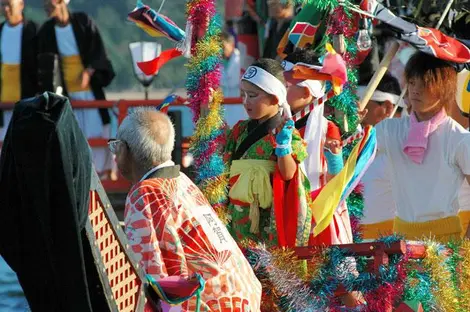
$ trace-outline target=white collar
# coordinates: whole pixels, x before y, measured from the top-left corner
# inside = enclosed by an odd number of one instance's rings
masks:
[[[148,178],[149,176],[158,170],[162,168],[167,167],[174,166],[175,164],[173,161],[169,160],[155,167],[150,170],[141,178],[139,182],[141,182]]]

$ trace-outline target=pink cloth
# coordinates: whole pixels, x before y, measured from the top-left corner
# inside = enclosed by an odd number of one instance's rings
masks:
[[[438,113],[431,119],[427,121],[419,122],[416,117],[415,113],[412,113],[410,117],[410,127],[407,139],[404,144],[403,149],[404,153],[414,162],[418,164],[422,163],[424,158],[428,143],[428,138],[438,127],[446,118],[447,116],[445,109],[443,109]]]

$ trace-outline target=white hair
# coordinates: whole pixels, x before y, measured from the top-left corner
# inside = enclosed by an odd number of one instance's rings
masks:
[[[118,130],[117,138],[126,142],[137,163],[145,169],[150,169],[157,164],[161,164],[171,159],[171,155],[174,148],[175,140],[175,129],[169,117],[165,114],[148,107],[139,107],[129,112],[128,116],[122,122]],[[161,127],[155,128],[155,119],[149,118],[149,112],[157,113],[161,119],[158,122]]]

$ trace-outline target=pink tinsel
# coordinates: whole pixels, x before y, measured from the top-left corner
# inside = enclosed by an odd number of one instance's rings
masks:
[[[345,37],[350,37],[354,36],[358,29],[358,24],[353,22],[355,21],[349,17],[345,12],[343,6],[339,6],[334,9],[332,14],[330,15],[329,28],[327,31],[328,34],[336,35],[337,34],[344,34]]]
[[[364,185],[361,183],[359,183],[355,188],[353,191],[353,192],[358,194],[362,194],[364,190]]]
[[[212,90],[218,89],[220,85],[220,81],[222,65],[218,64],[214,70],[202,76],[200,80],[198,89],[193,92],[189,92],[190,99],[190,103],[189,105],[193,112],[193,122],[195,122],[199,119],[201,107],[207,107],[209,103],[210,97]]]
[[[367,312],[385,311],[387,306],[393,306],[400,301],[401,297],[403,294],[405,285],[406,277],[406,269],[405,265],[408,261],[408,255],[405,255],[400,261],[397,265],[397,278],[393,284],[386,284],[379,287],[376,290],[366,294],[364,297],[367,303]]]
[[[208,161],[210,157],[216,153],[216,152],[220,147],[225,145],[225,136],[218,136],[207,144],[207,148],[200,154],[199,158],[194,160],[196,166],[199,166]]]

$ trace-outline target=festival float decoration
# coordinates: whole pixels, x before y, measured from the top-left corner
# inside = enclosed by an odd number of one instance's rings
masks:
[[[138,0],[135,9],[128,14],[128,20],[134,23],[152,37],[164,37],[176,43],[177,47],[162,52],[159,56],[152,60],[137,63],[138,67],[142,70],[143,73],[149,76],[155,75],[163,65],[173,59],[186,54],[188,50],[185,31],[181,30],[170,18],[160,13],[166,0],[163,0],[158,11],[154,10],[148,6],[143,4],[140,0]]]
[[[193,29],[191,33],[187,34],[190,45],[191,56],[187,65],[188,73],[186,85],[189,101],[189,106],[193,114],[193,120],[196,124],[195,130],[192,137],[189,151],[193,155],[196,172],[195,181],[223,221],[227,221],[223,209],[226,198],[226,189],[228,182],[226,174],[227,170],[222,155],[225,144],[225,125],[222,106],[223,94],[220,87],[222,51],[220,36],[222,27],[220,18],[216,13],[215,0],[188,0],[186,9],[188,24],[187,29]]]

